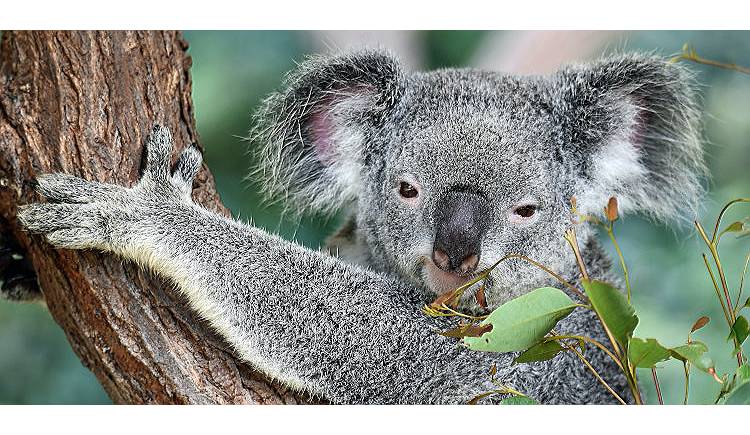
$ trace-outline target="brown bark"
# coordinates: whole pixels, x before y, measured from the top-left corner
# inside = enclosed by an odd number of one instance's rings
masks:
[[[143,143],[154,122],[171,128],[178,150],[197,140],[191,96],[190,59],[186,52],[187,45],[178,32],[4,32],[0,49],[0,235],[18,244],[32,264],[52,316],[64,330],[76,354],[96,376],[115,403],[299,403],[305,400],[277,383],[269,381],[247,365],[236,360],[228,346],[195,315],[168,283],[120,259],[93,251],[56,250],[37,237],[31,237],[19,228],[15,218],[17,205],[40,200],[31,187],[36,174],[59,171],[98,181],[130,185],[138,179],[143,160]],[[204,166],[196,181],[194,200],[209,208],[228,214],[220,202],[210,171]]]

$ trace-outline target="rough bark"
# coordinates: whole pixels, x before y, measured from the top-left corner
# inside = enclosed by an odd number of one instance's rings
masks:
[[[55,250],[38,237],[31,237],[19,228],[15,218],[17,205],[40,200],[31,187],[36,174],[60,171],[94,180],[131,186],[139,177],[145,138],[155,122],[171,127],[178,150],[198,140],[191,97],[190,58],[186,52],[187,44],[178,32],[4,32],[0,49],[0,236],[20,249],[33,267],[52,317],[64,330],[76,354],[96,376],[115,403],[300,403],[306,400],[235,359],[228,346],[195,315],[168,283],[116,257],[91,251]],[[228,214],[220,202],[210,171],[204,166],[196,181],[194,199],[206,207]]]

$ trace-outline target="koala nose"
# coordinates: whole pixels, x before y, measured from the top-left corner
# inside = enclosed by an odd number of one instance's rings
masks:
[[[433,249],[432,260],[440,268],[447,271],[465,275],[475,271],[478,265],[481,253],[481,243],[488,227],[490,219],[490,209],[487,200],[478,194],[465,192],[450,192],[439,202],[435,212],[436,234]]]

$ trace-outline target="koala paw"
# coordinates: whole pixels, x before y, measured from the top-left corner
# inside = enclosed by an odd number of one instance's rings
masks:
[[[36,190],[51,202],[30,204],[19,207],[18,219],[23,226],[32,233],[43,234],[50,243],[58,247],[73,249],[96,248],[106,250],[121,250],[140,230],[148,231],[148,226],[169,203],[190,202],[193,180],[200,168],[202,160],[200,151],[194,146],[187,147],[179,158],[174,171],[170,171],[171,156],[173,147],[170,131],[166,128],[155,125],[147,143],[147,164],[143,175],[137,184],[130,188],[117,185],[84,180],[70,175],[59,173],[45,174],[38,177]]]

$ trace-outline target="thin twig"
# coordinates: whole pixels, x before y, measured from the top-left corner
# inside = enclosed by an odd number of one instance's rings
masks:
[[[565,238],[568,242],[574,252],[575,257],[583,279],[588,281],[589,277],[586,270],[585,265],[578,246],[577,240],[576,233],[574,228],[570,228],[565,234]]]
[[[733,328],[736,318],[732,305],[731,299],[725,275],[719,256],[716,244],[717,233],[721,219],[725,211],[733,204],[740,202],[749,202],[745,199],[737,199],[727,204],[722,210],[717,220],[713,235],[710,242],[703,228],[698,221],[694,222],[700,234],[710,251],[718,272],[726,303],[730,321],[729,326],[730,330]],[[741,367],[743,363],[742,349],[736,337],[734,337],[735,347],[739,349],[737,356],[738,367]]]
[[[719,300],[722,308],[723,313],[728,324],[731,322],[723,299],[721,295],[721,292],[708,262],[707,257],[705,253],[703,253],[702,256],[712,282],[716,292],[718,300]]]
[[[729,293],[728,287],[721,263],[713,239],[709,241],[705,232],[701,224],[696,221],[695,224],[701,236],[709,249],[715,264],[717,268],[717,272],[719,275],[721,285],[724,295],[729,314],[729,319],[731,320],[730,329],[735,320],[733,311],[731,309],[731,299]],[[718,226],[718,219],[717,221],[717,228]]]
[[[732,63],[724,63],[703,58],[697,55],[695,50],[686,44],[683,48],[683,53],[672,58],[670,62],[676,62],[682,60],[686,60],[701,64],[732,70],[747,74],[750,74],[750,68],[745,67]]]
[[[651,368],[653,381],[656,389],[658,400],[660,405],[664,405],[663,400],[657,375],[656,369],[657,368],[653,367]]]
[[[685,384],[684,401],[684,405],[688,405],[689,385],[689,362],[686,361],[682,364],[684,365],[685,379]]]
[[[744,282],[748,267],[748,263],[750,262],[750,253],[749,251],[746,257],[740,281],[738,293],[736,302],[734,308],[735,314],[735,318],[737,313],[739,310],[739,305],[741,298],[743,290]]]

